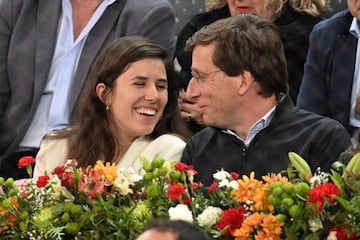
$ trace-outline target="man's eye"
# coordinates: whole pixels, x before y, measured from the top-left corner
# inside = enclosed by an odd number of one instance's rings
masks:
[[[134,85],[140,86],[144,86],[146,84],[142,82],[135,82]]]

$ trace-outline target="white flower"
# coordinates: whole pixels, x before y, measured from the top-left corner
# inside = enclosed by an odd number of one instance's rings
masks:
[[[337,232],[335,231],[331,231],[326,239],[327,240],[337,240]]]
[[[119,168],[117,172],[117,177],[114,182],[113,185],[120,190],[120,194],[122,195],[126,195],[134,192],[132,190],[129,186],[133,186],[135,182],[137,182],[143,178],[140,175],[136,174],[134,170],[131,168]]]
[[[217,222],[220,218],[221,215],[223,211],[222,209],[217,207],[209,206],[199,215],[198,216],[196,219],[199,224],[203,226],[206,225],[211,226],[217,223]]]
[[[313,232],[315,232],[323,228],[323,226],[322,221],[318,218],[314,218],[316,219],[310,219],[309,222],[310,230]]]
[[[53,191],[53,196],[55,199],[59,199],[61,195],[62,196],[63,196],[71,202],[72,202],[76,199],[75,198],[66,188],[61,185],[61,182],[57,175],[53,175],[52,178],[51,182]]]
[[[225,180],[221,180],[219,183],[219,187],[221,188],[222,187],[228,187],[234,189],[236,189],[237,190],[239,186],[237,181],[235,180],[228,181],[230,180],[227,179],[223,179]]]
[[[231,176],[227,171],[221,170],[222,171],[217,171],[217,172],[213,174],[213,178],[220,181],[230,178]]]
[[[187,205],[183,204],[179,204],[175,206],[177,207],[171,207],[168,211],[170,220],[185,220],[183,221],[193,222],[193,218],[192,214]]]

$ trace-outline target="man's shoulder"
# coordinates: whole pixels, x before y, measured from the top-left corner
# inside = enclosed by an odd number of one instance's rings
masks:
[[[335,14],[331,17],[327,19],[325,19],[321,21],[314,26],[313,32],[332,31],[330,30],[339,32],[340,31],[344,31],[348,32],[350,27],[351,22],[353,18],[353,17],[347,8],[344,10],[339,12]]]
[[[129,8],[135,8],[135,6],[137,10],[144,9],[152,9],[156,7],[162,7],[162,6],[166,7],[173,8],[171,4],[168,0],[154,0],[150,1],[138,0],[132,0],[130,1],[126,1],[125,6]]]

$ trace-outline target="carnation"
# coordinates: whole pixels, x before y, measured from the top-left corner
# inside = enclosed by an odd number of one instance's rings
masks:
[[[222,209],[218,207],[208,206],[196,219],[199,224],[203,226],[208,225],[208,226],[212,226],[218,222],[223,211]]]
[[[187,205],[183,204],[179,204],[174,207],[169,208],[168,212],[169,214],[169,218],[172,220],[184,220],[189,222],[193,222],[193,218],[192,214]]]
[[[220,181],[230,178],[231,176],[227,171],[221,170],[222,171],[217,171],[217,172],[213,174],[213,178]]]

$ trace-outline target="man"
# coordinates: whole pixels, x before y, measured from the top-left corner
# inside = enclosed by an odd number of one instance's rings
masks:
[[[342,123],[351,135],[354,135],[354,131],[360,126],[360,103],[359,99],[360,87],[360,47],[358,39],[360,35],[359,21],[360,19],[360,1],[352,0],[347,0],[348,7],[349,8],[336,14],[332,17],[321,22],[315,26],[310,36],[310,46],[304,68],[304,76],[298,97],[297,106],[300,108],[315,112],[335,119]]]
[[[136,0],[127,1],[113,0],[94,0],[90,1],[76,0],[0,0],[0,152],[0,176],[19,178],[27,177],[25,171],[19,172],[16,165],[19,158],[26,155],[36,156],[41,139],[49,131],[67,127],[71,123],[73,110],[93,62],[102,49],[118,37],[130,35],[138,35],[149,38],[165,47],[172,53],[175,43],[175,16],[171,4],[166,0],[154,0],[150,1]]]
[[[198,172],[195,179],[207,185],[211,184],[213,173],[222,168],[227,171],[234,171],[240,174],[248,174],[253,171],[258,178],[272,172],[276,173],[287,168],[289,163],[288,155],[290,151],[296,152],[306,159],[313,171],[320,166],[324,171],[329,170],[330,166],[351,143],[349,134],[338,122],[303,110],[296,110],[287,92],[287,73],[283,47],[275,25],[269,21],[254,15],[242,14],[229,18],[220,20],[198,31],[187,43],[187,48],[192,51],[192,78],[187,89],[188,97],[198,104],[201,109],[205,124],[209,126],[191,138],[183,153],[182,162],[193,165]]]

